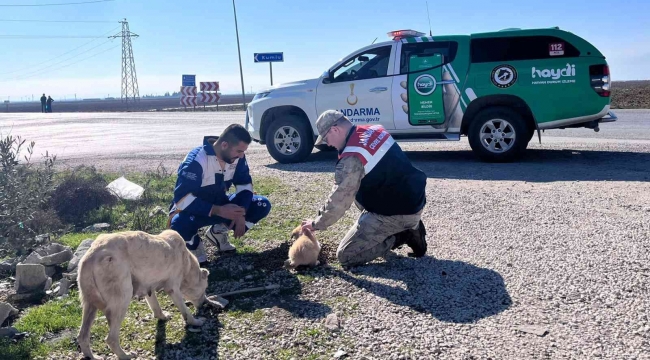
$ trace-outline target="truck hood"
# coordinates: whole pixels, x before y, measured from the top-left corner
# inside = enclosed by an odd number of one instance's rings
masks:
[[[274,92],[295,91],[302,91],[315,90],[320,79],[316,78],[317,79],[310,79],[284,83],[265,88],[258,92],[266,92],[270,91]]]

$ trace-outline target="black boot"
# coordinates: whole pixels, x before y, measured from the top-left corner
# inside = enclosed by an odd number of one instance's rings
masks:
[[[407,254],[411,257],[421,257],[425,255],[427,251],[426,230],[422,221],[420,219],[417,230],[407,230],[410,232],[410,236],[407,237],[406,244],[412,249],[412,253]]]
[[[408,239],[411,235],[410,230],[406,230],[399,233],[393,235],[395,238],[395,242],[392,247],[391,250],[393,250],[397,249],[403,245],[407,243]]]

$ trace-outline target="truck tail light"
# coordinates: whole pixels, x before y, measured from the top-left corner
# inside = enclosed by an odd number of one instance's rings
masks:
[[[609,66],[605,64],[599,65],[591,65],[589,68],[590,78],[590,82],[591,86],[600,96],[605,97],[610,97],[611,93],[611,81],[609,69]]]

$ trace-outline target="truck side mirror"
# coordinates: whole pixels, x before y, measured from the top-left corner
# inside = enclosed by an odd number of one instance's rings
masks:
[[[322,74],[323,80],[322,79],[323,84],[328,84],[333,82],[332,72],[327,71]]]

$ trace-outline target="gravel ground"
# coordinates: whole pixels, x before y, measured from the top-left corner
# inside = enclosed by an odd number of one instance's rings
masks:
[[[561,134],[556,131],[545,132],[542,145],[532,142],[528,156],[517,164],[488,164],[475,161],[465,140],[457,143],[404,143],[410,159],[429,176],[427,187],[428,203],[422,218],[428,230],[429,256],[418,260],[405,257],[403,249],[385,259],[345,272],[333,261],[302,276],[278,268],[286,256],[287,244],[272,246],[256,255],[220,257],[216,268],[233,275],[212,283],[212,288],[221,292],[255,284],[276,283],[299,290],[238,298],[232,306],[250,310],[240,318],[224,312],[209,322],[219,330],[206,331],[208,344],[203,358],[243,359],[276,357],[280,348],[285,359],[332,358],[339,349],[353,359],[557,359],[650,359],[650,158],[650,122],[647,111],[624,112],[625,120],[618,123],[603,125],[599,134],[583,129]],[[254,175],[280,177],[286,185],[300,190],[300,196],[286,198],[283,202],[299,202],[313,213],[330,188],[335,153],[315,153],[306,164],[278,165],[261,146],[251,146],[249,161]],[[117,154],[65,160],[68,166],[86,162],[107,170],[151,169],[161,163],[173,170],[189,148],[177,152],[177,143],[171,152],[153,150],[146,154]],[[332,231],[337,237],[323,239],[332,250],[346,229],[342,224]],[[323,323],[329,314],[337,314],[339,325],[330,330]],[[352,208],[343,221],[351,221],[359,213]],[[181,347],[176,356],[168,352],[164,358],[185,358]],[[526,333],[525,325],[542,334]]]

